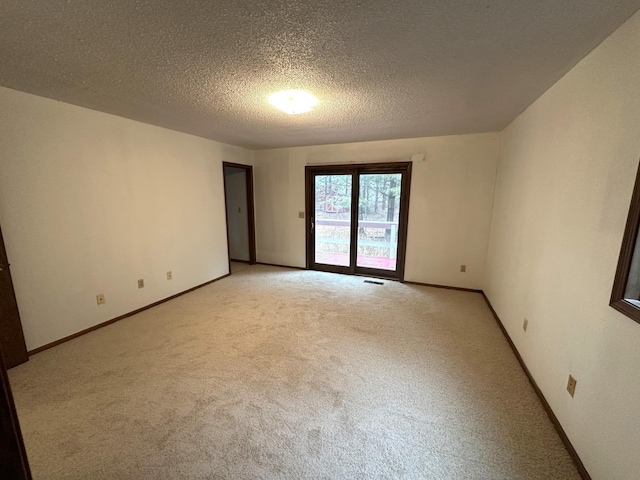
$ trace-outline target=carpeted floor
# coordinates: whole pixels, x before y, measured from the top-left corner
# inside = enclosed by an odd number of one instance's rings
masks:
[[[431,479],[579,479],[574,466],[480,294],[385,282],[384,286],[365,283],[363,278],[254,265],[208,286],[32,357],[31,361],[9,372],[35,480],[76,479]]]
[[[250,267],[251,266],[247,263],[234,261],[230,261],[230,268],[231,274],[233,274]]]

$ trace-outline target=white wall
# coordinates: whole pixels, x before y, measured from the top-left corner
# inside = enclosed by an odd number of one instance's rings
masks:
[[[231,259],[249,261],[250,257],[249,234],[247,193],[246,182],[247,171],[241,168],[225,167],[226,202],[229,239],[229,250]]]
[[[255,183],[257,254],[259,262],[305,267],[305,219],[298,219],[298,212],[305,210],[305,165],[360,163],[394,161],[409,161],[414,154],[424,153],[424,161],[413,162],[405,280],[479,289],[482,285],[490,224],[498,148],[498,133],[385,141],[256,151],[254,170]],[[461,264],[467,265],[467,273],[459,272]]]
[[[251,164],[253,153],[242,149],[11,90],[0,87],[0,218],[28,349],[33,349],[225,274],[228,270],[222,168],[222,160]],[[97,307],[95,295],[105,293],[107,303]],[[145,289],[137,289],[138,278],[145,278]],[[165,273],[173,271],[173,280],[167,282]]]
[[[640,471],[640,325],[608,306],[640,151],[640,14],[635,15],[511,124],[502,134],[493,221],[487,268],[486,293],[593,479],[637,479]],[[578,381],[573,400],[565,389],[570,372]],[[522,331],[523,318],[529,318],[528,332]]]

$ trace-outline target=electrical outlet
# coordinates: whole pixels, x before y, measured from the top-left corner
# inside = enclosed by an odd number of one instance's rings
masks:
[[[571,376],[573,375],[569,375],[568,383],[567,386],[567,390],[571,396],[572,397],[574,397],[575,390],[577,381]]]
[[[466,271],[466,265],[461,265],[460,268],[460,272],[465,273]]]
[[[106,302],[104,294],[100,294],[96,296],[97,304],[100,305],[104,304]]]
[[[145,284],[144,286],[144,279],[139,279],[138,282],[138,286],[139,290],[140,288],[144,288]]]
[[[523,329],[526,333],[528,326],[528,319],[526,318],[524,318],[523,325]]]
[[[304,219],[305,217],[305,212],[301,211],[299,213],[299,217],[300,219]]]
[[[167,275],[167,280],[172,280],[172,272],[170,271],[168,271],[166,275]]]

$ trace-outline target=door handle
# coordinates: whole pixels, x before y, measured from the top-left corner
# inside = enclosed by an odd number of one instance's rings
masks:
[[[311,233],[315,232],[314,231],[315,224],[314,222],[314,218],[312,218],[311,221]]]

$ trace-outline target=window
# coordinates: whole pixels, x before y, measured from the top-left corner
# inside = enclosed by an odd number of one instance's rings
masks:
[[[638,231],[640,224],[640,168],[639,168],[633,193],[621,249],[610,302],[611,306],[640,324],[640,238]]]

